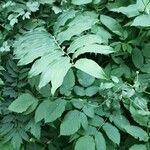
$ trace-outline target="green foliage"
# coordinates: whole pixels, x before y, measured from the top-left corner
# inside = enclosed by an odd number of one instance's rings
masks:
[[[19,0],[8,1],[4,0],[0,2],[0,109],[0,150],[106,150],[150,150],[150,144],[150,77],[150,0],[114,0],[28,0]]]
[[[90,150],[94,150],[95,149],[95,145],[93,137],[89,136],[84,136],[80,138],[79,137],[78,141],[77,141],[75,146],[75,150],[81,150],[85,149]]]

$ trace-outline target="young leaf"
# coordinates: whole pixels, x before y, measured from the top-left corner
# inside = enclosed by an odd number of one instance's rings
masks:
[[[8,109],[11,111],[18,113],[21,113],[26,111],[31,105],[36,104],[37,105],[38,104],[38,100],[30,94],[28,93],[24,94],[21,95],[9,105]]]
[[[87,136],[84,136],[78,139],[75,145],[75,150],[95,150],[95,143],[93,137],[91,136],[85,135]]]

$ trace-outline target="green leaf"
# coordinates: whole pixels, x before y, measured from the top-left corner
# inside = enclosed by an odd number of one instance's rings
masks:
[[[88,117],[93,118],[94,116],[94,107],[90,105],[86,105],[83,107],[83,111]]]
[[[64,95],[69,96],[70,95],[74,85],[75,85],[75,77],[73,72],[71,68],[67,73],[65,77],[64,78],[63,82],[60,88],[60,93]]]
[[[133,146],[128,149],[130,150],[147,150],[147,149],[146,145],[142,144],[137,144],[133,145]]]
[[[80,113],[80,112],[76,110],[71,110],[73,111],[69,111],[65,116],[60,126],[60,135],[71,135],[77,132],[79,129],[81,125],[80,122],[80,117],[79,119]]]
[[[35,11],[39,10],[39,3],[37,2],[27,2],[26,5],[31,12],[37,12]]]
[[[140,140],[141,141],[148,141],[148,135],[146,131],[145,131],[141,128],[137,126],[129,125],[127,126],[124,127],[124,128],[126,131],[128,133],[134,137],[135,138]]]
[[[65,111],[65,107],[67,103],[65,100],[61,99],[59,99],[55,100],[55,101],[50,104],[52,105],[49,105],[49,107],[46,113],[45,120],[45,122],[52,122],[61,116],[64,111]]]
[[[71,9],[71,10],[62,11],[64,12],[60,15],[59,16],[56,23],[55,22],[54,29],[55,33],[59,33],[60,27],[65,25],[66,22],[70,19],[75,17],[76,11]]]
[[[27,32],[23,35],[16,39],[13,46],[14,46],[14,53],[16,58],[20,60],[18,64],[21,65],[25,65],[30,63],[34,60],[48,53],[53,51],[54,49],[58,49],[58,48],[52,36],[42,28],[43,29],[37,29]],[[38,38],[35,38],[36,37]],[[42,44],[43,43],[45,44]]]
[[[5,52],[9,52],[10,51],[10,47],[7,41],[6,41],[4,43],[3,41],[3,45],[0,47],[0,51],[1,53]]]
[[[144,58],[142,54],[142,51],[138,49],[133,49],[132,54],[132,60],[134,64],[137,68],[141,68],[144,64]]]
[[[93,84],[95,80],[96,79],[92,76],[80,70],[78,70],[77,73],[78,81],[82,86],[87,87]]]
[[[80,55],[86,53],[97,53],[95,54],[99,53],[97,54],[103,54],[107,55],[114,52],[114,50],[109,46],[104,45],[92,44],[87,44],[86,46],[79,48],[73,55],[74,60],[76,58]]]
[[[108,44],[108,40],[111,39],[112,35],[106,30],[102,27],[97,25],[96,25],[92,27],[92,33],[96,34],[98,36],[102,39],[102,43]]]
[[[2,79],[0,77],[0,85],[4,85],[4,83]]]
[[[102,126],[104,123],[104,119],[100,117],[97,115],[94,116],[94,117],[89,120],[89,124],[96,127],[102,127]]]
[[[92,2],[92,0],[71,0],[71,3],[75,5],[80,5],[87,4]]]
[[[97,132],[95,135],[95,138],[96,150],[106,150],[106,144],[105,139],[102,134],[101,132]]]
[[[46,69],[42,72],[40,80],[39,87],[40,88],[44,86],[49,83],[50,80],[52,85],[51,91],[52,95],[53,93],[53,96],[58,87],[60,87],[62,84],[65,76],[71,67],[70,59],[67,57],[62,57],[62,58],[49,65]],[[60,75],[61,73],[61,77]]]
[[[36,123],[40,121],[46,117],[47,113],[47,111],[50,104],[51,106],[51,101],[47,100],[46,100],[42,102],[38,107],[35,112],[35,121]]]
[[[49,65],[53,62],[60,59],[61,55],[63,54],[62,51],[54,51],[54,52],[44,55],[39,59],[35,61],[35,62],[32,66],[31,70],[29,72],[29,77],[33,77],[38,75],[44,71],[45,70],[46,70]]]
[[[71,66],[70,59],[69,57],[63,57],[62,55],[64,54],[61,49],[58,45],[57,42],[54,37],[47,32],[42,28],[37,28],[25,34],[17,39],[14,44],[14,55],[15,53],[17,59],[20,59],[19,64],[20,65],[25,65],[32,62],[33,61],[38,58],[31,68],[29,75],[31,77],[35,76],[41,73],[40,83],[39,84],[39,88],[41,88],[48,84],[51,80],[52,87],[51,92],[53,96],[58,87],[60,87],[63,82],[64,78]]]
[[[36,104],[37,105],[38,104],[38,100],[32,96],[33,95],[26,93],[28,94],[23,94],[21,95],[9,105],[8,109],[11,111],[18,113],[21,113],[27,111],[27,110],[31,105]]]
[[[140,68],[142,72],[150,73],[150,63],[146,64],[145,64]]]
[[[150,5],[149,0],[137,0],[136,3],[137,7],[139,12],[143,12],[147,14],[150,14]]]
[[[150,15],[141,15],[137,17],[133,20],[132,26],[138,26],[145,27],[149,27],[150,25]]]
[[[137,5],[135,4],[131,4],[133,5],[130,5],[126,7],[122,7],[111,9],[111,11],[124,14],[125,15],[130,18],[130,17],[134,17],[138,15],[139,15],[139,10],[138,12]]]
[[[68,49],[67,48],[68,53],[73,53],[80,48],[81,48],[87,45],[94,44],[101,44],[102,42],[102,38],[100,36],[93,34],[86,34],[88,35],[84,35],[75,39],[71,44]]]
[[[60,117],[65,110],[65,107],[67,103],[65,100],[61,99],[58,99],[52,102],[49,100],[47,100],[41,103],[37,109],[35,113],[35,121],[38,122],[43,119],[45,119],[45,122],[52,122],[56,120],[56,119]]]
[[[79,86],[75,86],[74,89],[75,94],[79,96],[85,96],[85,89],[83,87]]]
[[[102,23],[103,24],[110,30],[114,33],[120,36],[123,36],[123,31],[124,33],[123,29],[119,23],[114,19],[110,17],[105,15],[101,15],[100,18],[100,20]]]
[[[106,76],[103,70],[97,63],[92,60],[84,58],[82,59],[77,60],[74,66],[78,69],[90,75],[100,79],[106,79]]]
[[[80,109],[82,109],[84,105],[84,101],[81,99],[72,99],[71,102],[74,107]]]
[[[80,13],[70,22],[69,23],[67,26],[68,28],[65,30],[61,32],[57,35],[57,39],[60,43],[64,43],[62,42],[67,41],[71,39],[71,37],[73,37],[75,35],[79,35],[84,31],[89,30],[92,26],[93,25],[97,22],[98,22],[97,16],[98,15],[93,12],[83,12],[85,13]]]
[[[130,112],[133,118],[136,122],[142,126],[144,126],[148,128],[150,128],[150,118],[149,120],[150,111],[147,111],[147,108],[142,109],[144,110],[139,110],[135,109],[135,107],[131,105],[130,108]],[[141,98],[139,99],[140,101],[141,104],[141,100],[142,100]]]
[[[125,127],[123,126],[129,125],[130,125],[130,124],[126,117],[122,115],[113,115],[110,117],[110,121],[111,119],[117,127],[122,129]]]
[[[41,130],[40,123],[36,123],[34,122],[36,121],[33,120],[29,121],[29,123],[27,125],[26,129],[29,130],[30,130],[31,134],[32,134],[38,139],[40,139],[41,135]]]
[[[110,140],[115,143],[119,145],[120,143],[120,135],[119,131],[116,127],[109,123],[105,123],[103,126],[103,129]]]
[[[75,150],[95,150],[95,143],[93,137],[87,135],[85,136],[84,136],[78,139],[75,145]]]
[[[86,88],[85,92],[86,96],[89,96],[90,97],[95,95],[95,93],[96,95],[99,90],[99,87],[97,86],[91,86],[87,88]]]
[[[79,115],[80,119],[81,125],[85,130],[88,128],[88,121],[87,117],[84,113],[80,112],[80,117]]]
[[[52,4],[57,0],[38,0],[39,3],[44,4]]]
[[[144,47],[142,51],[143,51],[143,56],[145,56],[145,57],[150,59],[150,51],[149,50],[150,44],[146,44],[145,46],[144,44]]]

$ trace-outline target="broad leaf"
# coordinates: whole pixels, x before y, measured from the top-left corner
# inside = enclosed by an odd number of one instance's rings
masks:
[[[123,31],[124,33],[123,29],[119,23],[120,22],[118,22],[114,19],[110,17],[105,15],[101,15],[100,18],[100,20],[102,23],[103,24],[110,30],[114,33],[120,36],[123,36]]]
[[[73,53],[80,48],[81,48],[87,45],[94,44],[101,44],[102,42],[102,38],[100,36],[93,34],[86,34],[88,35],[84,35],[75,39],[71,44],[69,48],[67,49],[68,53]]]
[[[103,70],[97,63],[92,60],[84,58],[83,59],[79,59],[78,62],[77,60],[74,66],[78,69],[88,74],[97,78],[104,79],[106,79],[106,76]]]
[[[125,131],[134,137],[135,138],[140,140],[141,141],[147,141],[148,139],[148,135],[146,131],[145,131],[141,128],[137,126],[129,125],[130,126],[125,126],[125,128],[123,129],[127,130]]]
[[[85,135],[87,136],[84,136],[78,139],[75,145],[75,150],[95,150],[95,143],[93,137],[89,136]]]
[[[80,122],[80,117],[79,119],[80,113],[80,112],[76,110],[71,110],[73,111],[69,111],[65,116],[60,126],[60,135],[71,135],[78,131],[81,125]]]
[[[54,94],[57,88],[61,86],[63,82],[63,80],[68,71],[71,67],[70,59],[67,57],[62,57],[62,58],[56,61],[55,61],[52,63],[42,72],[40,80],[39,87],[40,88],[44,86],[50,82],[51,81],[52,86],[51,93]]]
[[[87,88],[86,88],[85,92],[86,96],[90,96],[89,97],[93,96],[98,93],[99,89],[99,87],[97,86],[91,86]]]
[[[94,53],[103,54],[107,55],[114,52],[112,48],[109,46],[94,44],[88,44],[85,46],[80,48],[74,53],[73,58],[75,58],[82,54],[87,53]]]
[[[137,5],[136,4],[130,5],[126,7],[121,7],[112,9],[110,10],[116,12],[121,13],[129,17],[133,17],[139,15],[139,10],[138,12]]]
[[[96,79],[92,76],[80,70],[78,70],[77,73],[78,81],[83,87],[87,87],[93,84],[95,80]]]
[[[26,93],[28,94],[23,94],[21,95],[9,105],[8,109],[11,111],[18,113],[21,113],[27,111],[27,109],[31,106],[35,104],[36,106],[38,104],[38,100],[30,94]]]
[[[111,124],[109,123],[105,123],[103,127],[103,129],[110,140],[119,145],[120,143],[120,134],[117,128]]]
[[[132,60],[135,66],[136,67],[140,69],[142,66],[143,68],[144,62],[144,58],[142,54],[142,51],[138,49],[134,49],[132,52]]]
[[[149,27],[150,25],[150,15],[141,15],[137,17],[136,17],[133,22],[132,25],[132,26],[136,26]]]
[[[62,99],[58,99],[56,100],[53,102],[52,102],[49,100],[47,100],[41,103],[37,109],[35,113],[35,121],[38,122],[42,120],[43,118],[45,121],[46,122],[52,122],[54,121],[61,116],[64,111],[65,111],[66,101]]]
[[[73,72],[71,68],[67,73],[65,77],[64,76],[64,80],[61,87],[60,88],[60,93],[65,95],[68,96],[70,95],[74,85],[75,85],[75,77]]]
[[[95,138],[96,150],[106,150],[106,143],[104,137],[101,132],[97,132],[95,135]]]

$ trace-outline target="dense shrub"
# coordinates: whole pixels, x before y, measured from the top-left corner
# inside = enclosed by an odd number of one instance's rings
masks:
[[[0,0],[0,7],[0,86],[1,90],[0,111],[0,150],[104,150],[150,150],[150,145],[149,139],[150,135],[150,64],[150,0],[44,0]]]

